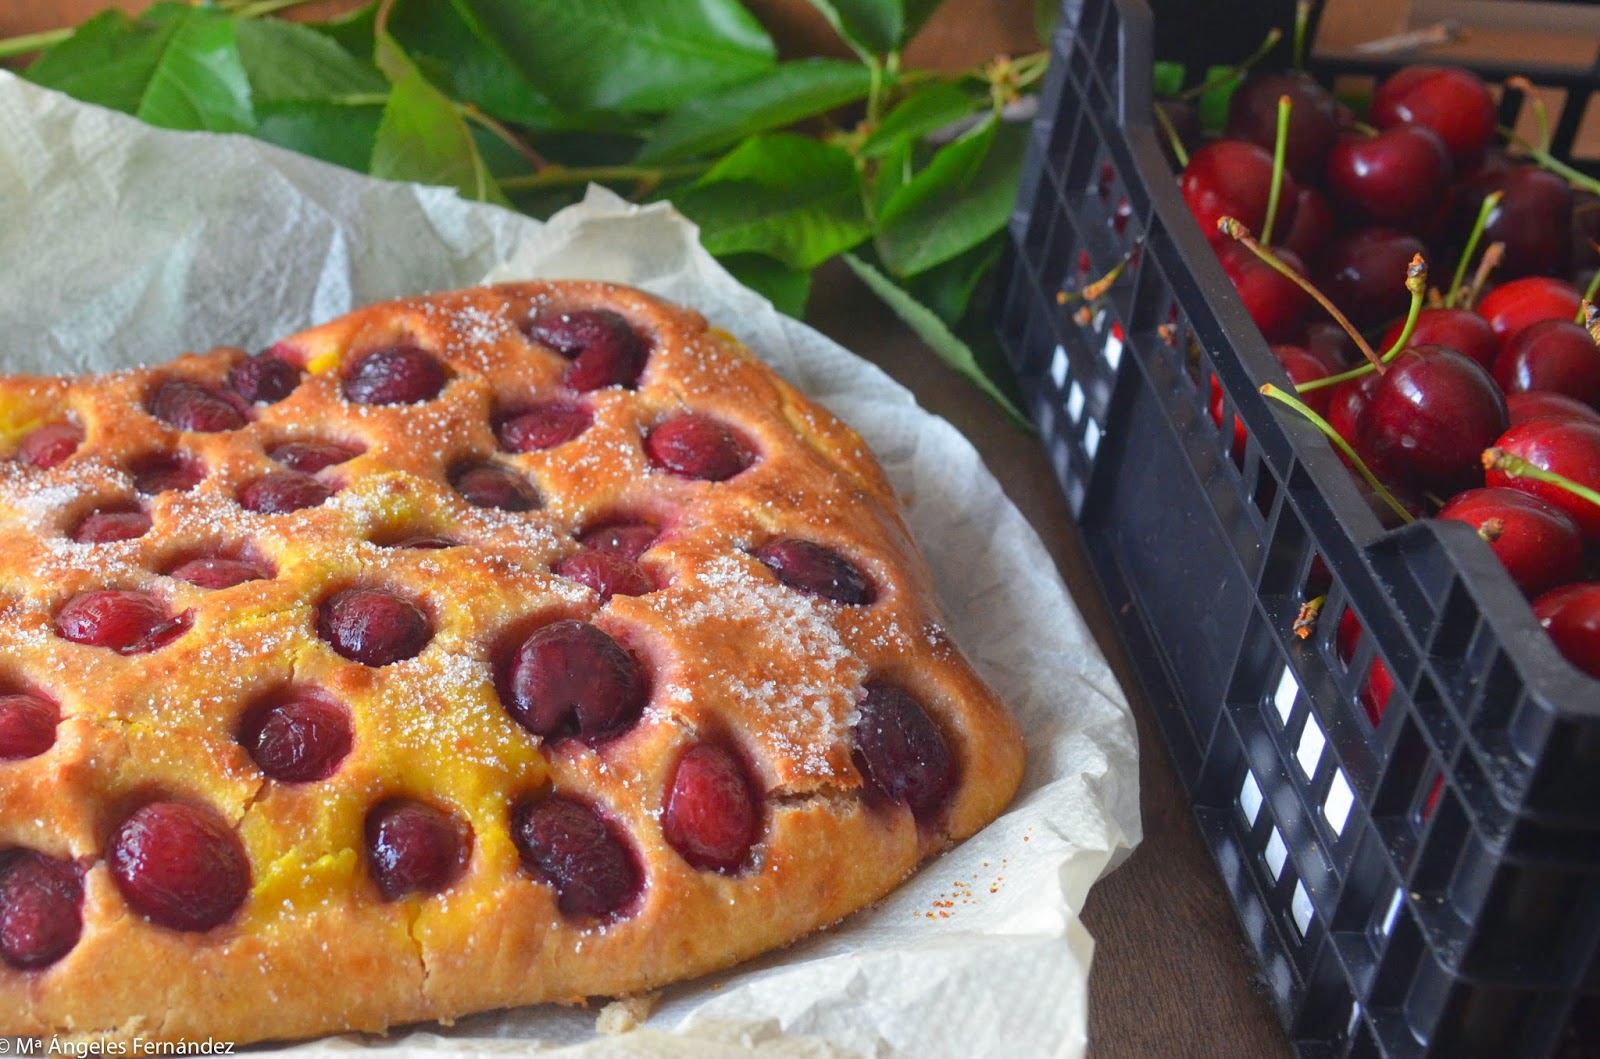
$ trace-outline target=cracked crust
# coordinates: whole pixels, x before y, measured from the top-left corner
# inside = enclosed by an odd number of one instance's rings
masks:
[[[1017,727],[942,630],[931,584],[882,471],[859,437],[693,313],[623,287],[533,282],[375,305],[288,339],[277,350],[312,371],[293,394],[229,434],[179,434],[140,411],[150,385],[178,375],[220,383],[241,352],[223,349],[145,370],[89,379],[0,379],[0,453],[38,424],[69,416],[87,433],[79,452],[50,472],[0,462],[0,685],[43,691],[62,707],[56,745],[34,759],[0,763],[0,851],[21,846],[79,862],[85,877],[82,939],[64,959],[39,972],[0,966],[1,1031],[98,1037],[288,1039],[457,1016],[504,1006],[632,994],[727,966],[823,927],[887,893],[925,857],[992,820],[1017,788],[1023,758]],[[509,635],[560,616],[590,619],[628,647],[650,673],[651,701],[635,728],[595,749],[571,739],[543,743],[512,722],[494,692],[492,662]],[[252,864],[253,890],[234,920],[202,935],[169,931],[130,913],[102,860],[107,836],[134,806],[155,796],[205,803],[234,823]],[[621,312],[654,347],[637,392],[611,388],[586,395],[595,425],[559,450],[498,454],[490,423],[495,412],[556,388],[566,362],[516,329],[529,312],[598,306]],[[635,846],[647,881],[638,903],[608,922],[565,920],[550,888],[521,870],[507,822],[518,798],[552,789],[597,804]],[[941,819],[920,828],[905,808],[868,803],[851,757],[850,726],[864,680],[891,679],[917,695],[954,751],[960,784]],[[692,869],[664,840],[659,811],[679,755],[703,734],[737,743],[764,798],[762,836],[748,868],[733,876]],[[473,852],[465,874],[442,894],[384,902],[366,872],[360,845],[365,811],[396,794],[444,805],[471,823]],[[245,710],[264,695],[309,683],[349,706],[356,735],[351,753],[329,779],[301,784],[266,782],[233,735]],[[423,603],[437,631],[418,657],[374,670],[342,659],[315,635],[316,602],[351,584],[391,588]],[[60,640],[49,631],[53,612],[75,592],[108,587],[148,590],[193,617],[192,629],[163,649],[126,657]],[[650,517],[664,532],[645,560],[667,584],[657,592],[607,602],[549,569],[577,547],[574,533],[618,517]],[[641,450],[642,431],[683,408],[722,418],[754,440],[761,459],[727,483],[691,482],[650,469]],[[322,506],[275,517],[244,513],[231,498],[271,464],[264,447],[293,437],[360,442],[365,453],[320,475],[340,491]],[[434,352],[453,375],[440,397],[422,406],[367,408],[341,401],[336,367],[351,356],[404,338]],[[126,461],[156,451],[180,451],[208,470],[199,487],[145,500],[155,528],[134,541],[79,546],[62,534],[89,507],[134,497]],[[778,534],[801,535],[849,555],[880,589],[871,607],[841,607],[787,590],[745,552]],[[545,507],[518,516],[467,506],[445,482],[452,462],[490,457],[535,481]],[[158,574],[201,546],[246,548],[276,565],[275,577],[209,593]],[[399,550],[371,543],[418,531],[448,534],[466,546],[440,551]]]

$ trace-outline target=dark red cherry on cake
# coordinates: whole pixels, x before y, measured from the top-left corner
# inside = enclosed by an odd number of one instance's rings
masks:
[[[1363,443],[1361,451],[1374,453],[1381,464],[1397,473],[1400,479],[1422,490],[1446,495],[1482,482],[1481,453],[1505,432],[1509,419],[1502,393],[1482,366],[1458,352],[1439,346],[1411,346],[1392,361],[1373,386],[1367,406],[1361,413],[1357,429]]]
[[[666,797],[661,820],[665,838],[690,865],[703,870],[735,872],[744,865],[759,833],[760,808],[743,768],[733,753],[713,743],[701,743],[688,750],[678,763]]]
[[[1600,410],[1566,396],[1540,391],[1510,393],[1506,395],[1510,425],[1514,427],[1531,419],[1542,418],[1577,419],[1600,424]]]
[[[269,351],[244,358],[233,366],[228,377],[229,387],[246,402],[272,404],[289,396],[297,387],[301,379],[301,370],[276,354]]]
[[[1470,71],[1462,68],[1417,65],[1401,68],[1382,82],[1373,98],[1368,119],[1380,129],[1411,123],[1427,127],[1438,136],[1447,149],[1459,171],[1464,172],[1477,163],[1494,136],[1497,120],[1497,107],[1484,82]]]
[[[558,910],[565,916],[586,918],[612,916],[626,909],[638,897],[643,885],[642,872],[628,843],[590,806],[559,794],[519,806],[512,815],[512,837],[525,870],[556,890]]]
[[[1370,135],[1352,129],[1339,133],[1328,153],[1326,165],[1327,186],[1335,201],[1368,223],[1412,230],[1420,228],[1438,211],[1452,174],[1452,161],[1443,141],[1431,130],[1419,125],[1396,125]]]
[[[1547,319],[1575,320],[1582,301],[1581,293],[1567,281],[1545,276],[1526,276],[1497,286],[1484,295],[1475,310],[1487,319],[1492,329],[1502,344],[1528,325]]]
[[[287,441],[275,445],[267,449],[267,457],[293,471],[309,475],[346,462],[360,455],[365,451],[364,447],[348,443],[307,439]]]
[[[214,556],[203,556],[186,560],[173,568],[168,576],[206,590],[221,590],[254,580],[267,579],[273,575],[264,563],[249,559]]]
[[[1286,342],[1301,332],[1305,318],[1314,303],[1304,289],[1262,260],[1240,243],[1230,242],[1216,248],[1218,258],[1250,316],[1268,342]],[[1302,276],[1307,275],[1304,263],[1295,252],[1279,247],[1275,252],[1280,261]]]
[[[535,735],[552,736],[573,731],[588,739],[598,739],[619,733],[632,725],[641,714],[647,694],[647,681],[637,662],[614,638],[590,623],[567,619],[543,626],[527,637],[517,648],[501,672],[500,689],[504,705],[513,718]]]
[[[230,393],[190,380],[171,379],[157,385],[147,400],[147,409],[156,419],[179,430],[205,433],[235,430],[247,425],[247,418],[238,398]]]
[[[1528,492],[1502,487],[1484,487],[1456,493],[1437,514],[1436,518],[1463,522],[1472,527],[1488,544],[1523,593],[1531,597],[1576,578],[1583,562],[1583,539],[1576,524],[1567,514]]]
[[[906,805],[920,822],[933,818],[947,804],[955,788],[955,764],[946,741],[931,718],[913,696],[900,687],[883,683],[869,684],[858,706],[858,719],[853,728],[856,764],[871,791],[890,802]]]
[[[1498,190],[1503,196],[1486,221],[1481,244],[1502,243],[1503,257],[1494,275],[1501,280],[1532,275],[1566,275],[1570,269],[1574,198],[1570,185],[1562,177],[1533,165],[1521,165],[1485,174],[1462,187],[1464,192],[1455,210],[1454,226],[1463,242],[1475,222],[1485,196]]]
[[[660,528],[645,522],[617,522],[594,527],[579,536],[578,541],[585,548],[596,551],[613,552],[630,559],[637,559],[654,544],[660,534]]]
[[[535,510],[543,504],[540,494],[529,482],[510,469],[491,463],[460,464],[450,470],[449,479],[452,486],[464,500],[476,507],[519,513]]]
[[[1325,295],[1349,317],[1356,327],[1363,330],[1386,325],[1406,312],[1410,299],[1405,283],[1410,262],[1419,254],[1426,256],[1426,247],[1420,239],[1396,228],[1360,228],[1334,240],[1323,254],[1317,273],[1318,285]]]
[[[874,596],[872,585],[857,566],[831,548],[798,538],[784,537],[768,542],[753,553],[784,585],[806,594],[821,597],[843,605],[857,606],[872,603]]]
[[[551,348],[572,361],[564,375],[565,385],[578,392],[587,392],[610,386],[635,387],[646,363],[647,349],[639,335],[621,314],[604,309],[538,314],[527,323],[524,331],[530,339]]]
[[[1534,600],[1532,607],[1535,618],[1550,636],[1560,653],[1577,667],[1592,676],[1600,678],[1600,582],[1591,581],[1571,584],[1556,588]]]
[[[754,463],[755,455],[749,443],[740,435],[716,419],[696,413],[685,413],[665,421],[650,431],[644,441],[645,451],[652,464],[678,476],[709,481],[723,481],[740,473]]]
[[[1585,328],[1569,320],[1543,320],[1527,326],[1506,341],[1494,363],[1494,378],[1506,393],[1542,391],[1565,395],[1593,408],[1600,408],[1600,349]]]
[[[1600,424],[1578,420],[1543,418],[1528,421],[1506,431],[1494,444],[1542,469],[1554,472],[1591,489],[1600,490]],[[1589,545],[1600,544],[1600,506],[1559,486],[1491,469],[1486,474],[1488,485],[1502,485],[1527,491],[1567,513],[1578,525]]]
[[[168,491],[189,491],[204,478],[204,470],[197,462],[178,456],[158,453],[141,457],[131,462],[128,468],[135,490],[140,494],[153,496]]]
[[[462,873],[470,854],[470,839],[465,824],[452,815],[425,803],[404,799],[396,799],[381,804],[369,813],[365,825],[367,862],[373,879],[385,899],[392,901],[411,894],[434,895],[449,887]]]
[[[578,581],[608,601],[615,595],[636,596],[647,594],[655,590],[655,580],[638,561],[616,552],[585,550],[566,557],[556,563],[552,570],[559,576]]]
[[[43,754],[55,743],[59,712],[55,704],[37,695],[16,692],[0,695],[0,762],[22,760]]]
[[[346,367],[342,379],[342,391],[346,400],[354,404],[373,405],[415,404],[433,400],[442,390],[447,380],[444,368],[432,354],[414,345],[402,344],[370,351],[359,356]]]
[[[87,646],[104,647],[122,654],[137,654],[157,649],[183,633],[189,627],[190,617],[187,612],[173,618],[162,603],[147,593],[122,590],[99,590],[80,593],[70,598],[57,613],[54,622],[55,632],[64,639]]]
[[[496,435],[502,450],[518,453],[544,450],[556,447],[579,437],[592,424],[592,415],[581,406],[562,402],[550,402],[528,408],[502,420],[496,427]]]
[[[1252,72],[1235,92],[1230,102],[1226,132],[1227,138],[1251,142],[1270,152],[1274,150],[1277,134],[1279,99],[1287,95],[1291,106],[1285,145],[1285,165],[1299,183],[1320,182],[1325,158],[1339,130],[1338,116],[1332,95],[1304,71],[1292,71]]]
[[[1470,310],[1458,308],[1434,308],[1421,310],[1409,341],[1410,345],[1437,345],[1456,350],[1491,371],[1499,348],[1499,342],[1486,319]],[[1404,324],[1404,319],[1395,322],[1384,335],[1378,352],[1382,353],[1392,347],[1401,334]]]
[[[122,822],[109,839],[105,862],[130,909],[162,927],[187,932],[205,932],[231,919],[248,896],[251,883],[250,863],[234,830],[215,811],[180,802],[160,801],[145,805]]]
[[[17,459],[23,463],[45,471],[59,465],[75,453],[84,440],[84,432],[75,424],[64,420],[40,426],[24,437],[18,448]]]
[[[67,860],[54,858],[32,850],[14,850],[0,856],[0,961],[17,970],[31,970],[50,966],[76,946],[81,933],[82,882],[78,866]]]
[[[1227,139],[1211,142],[1192,154],[1181,178],[1180,187],[1189,209],[1213,244],[1222,246],[1231,240],[1216,227],[1223,216],[1232,216],[1257,235],[1261,234],[1265,223],[1272,180],[1272,153],[1256,144],[1240,140]],[[1290,232],[1294,224],[1298,198],[1298,187],[1292,176],[1284,174],[1274,235]]]
[[[330,698],[309,692],[300,692],[281,701],[272,702],[248,714],[239,732],[239,741],[265,775],[276,781],[298,783],[323,779],[335,772],[351,748],[353,736],[348,711]]]
[[[245,510],[265,515],[284,514],[321,505],[333,495],[333,490],[314,477],[294,470],[268,473],[250,482],[239,493],[238,502]]]
[[[344,658],[372,667],[380,667],[414,657],[424,649],[433,636],[433,623],[417,604],[393,593],[377,589],[354,588],[340,591],[329,597],[319,606],[317,622],[319,636]]]
[[[92,511],[79,520],[69,535],[72,540],[79,543],[108,543],[136,539],[145,535],[152,527],[152,521],[149,515],[138,509],[106,508]]]

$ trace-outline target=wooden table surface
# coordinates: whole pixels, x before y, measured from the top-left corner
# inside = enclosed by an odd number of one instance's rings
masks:
[[[807,321],[878,365],[914,392],[924,407],[950,421],[972,440],[1009,495],[1039,533],[1133,703],[1141,749],[1141,799],[1145,840],[1125,864],[1093,888],[1083,919],[1098,943],[1090,983],[1090,1055],[1095,1059],[1195,1056],[1272,1057],[1291,1053],[1266,995],[1257,988],[1251,956],[1152,721],[1149,705],[1142,699],[1058,485],[1037,439],[1013,427],[978,391],[955,375],[845,270],[829,266],[819,273]],[[1002,50],[1032,50],[1030,0],[949,0],[909,55],[910,61],[938,65],[969,65]],[[70,24],[109,4],[105,0],[0,0],[0,37]],[[810,50],[826,38],[803,0],[752,0],[792,51]],[[143,0],[115,0],[117,6],[139,10]]]

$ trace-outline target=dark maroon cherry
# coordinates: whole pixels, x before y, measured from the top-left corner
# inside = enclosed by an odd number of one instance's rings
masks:
[[[378,806],[368,814],[365,826],[368,865],[373,878],[385,900],[393,901],[412,893],[428,895],[443,891],[459,877],[470,855],[470,835],[464,824],[451,815],[423,803],[407,800],[392,800]]]
[[[737,872],[745,863],[758,835],[761,809],[737,757],[715,744],[703,743],[692,747],[680,760],[667,793],[661,820],[664,834],[669,844],[693,867],[727,873]]]
[[[281,471],[267,474],[251,482],[240,491],[237,501],[245,510],[262,514],[283,514],[320,505],[333,495],[333,490],[314,477],[295,471]]]
[[[1229,138],[1251,142],[1270,152],[1274,150],[1277,132],[1277,115],[1280,96],[1288,96],[1292,103],[1286,140],[1285,161],[1289,172],[1301,183],[1321,181],[1324,160],[1339,130],[1338,117],[1331,93],[1303,71],[1281,71],[1250,74],[1234,94],[1230,103],[1226,134]]]
[[[318,613],[318,634],[341,656],[371,667],[379,667],[417,656],[433,637],[432,621],[415,603],[386,591],[355,588],[337,592],[322,603]]]
[[[1536,619],[1549,635],[1561,654],[1580,669],[1594,677],[1600,678],[1600,582],[1589,581],[1566,585],[1555,589],[1535,600],[1532,607]]]
[[[1476,219],[1485,196],[1497,190],[1504,196],[1486,220],[1481,245],[1503,243],[1504,255],[1494,275],[1503,280],[1532,275],[1565,275],[1570,271],[1574,199],[1570,185],[1561,177],[1533,165],[1521,165],[1485,176],[1463,187],[1464,192],[1455,211],[1455,226],[1463,241]]]
[[[183,562],[170,571],[169,576],[203,589],[218,590],[229,588],[249,581],[266,579],[272,576],[264,564],[252,560],[221,557],[198,557]]]
[[[271,352],[264,352],[241,360],[230,370],[228,381],[231,388],[246,402],[273,404],[289,396],[299,384],[302,372],[292,364]]]
[[[770,569],[783,584],[804,593],[818,596],[846,605],[863,605],[871,603],[874,597],[872,586],[860,569],[832,549],[798,538],[778,538],[766,544],[752,554]]]
[[[1435,517],[1468,523],[1489,545],[1520,589],[1530,598],[1575,578],[1579,573],[1583,557],[1583,541],[1577,526],[1568,515],[1527,492],[1501,487],[1488,487],[1463,491],[1450,499]]]
[[[1384,466],[1395,468],[1401,479],[1423,490],[1445,495],[1482,483],[1481,454],[1507,429],[1508,415],[1502,393],[1479,364],[1456,351],[1437,346],[1412,346],[1391,362],[1373,388],[1369,403],[1361,415],[1358,428],[1365,451],[1372,452]]]
[[[644,445],[647,456],[653,464],[679,476],[710,481],[722,481],[733,477],[753,464],[755,456],[748,443],[738,434],[717,420],[695,413],[685,413],[660,424],[646,436]]]
[[[1595,408],[1600,408],[1600,349],[1584,327],[1567,320],[1544,320],[1529,325],[1507,340],[1494,363],[1494,378],[1506,393],[1542,391],[1564,395]]]
[[[1496,105],[1483,81],[1470,71],[1459,67],[1408,66],[1394,73],[1381,84],[1372,101],[1369,118],[1380,129],[1412,122],[1431,129],[1446,146],[1458,170],[1463,172],[1477,163],[1494,136],[1497,118]]]
[[[169,491],[185,492],[191,489],[203,479],[204,472],[197,462],[170,455],[154,454],[133,461],[128,468],[136,492],[145,495],[155,495]]]
[[[1421,310],[1409,342],[1412,345],[1438,345],[1453,349],[1469,357],[1487,369],[1491,370],[1500,345],[1486,319],[1469,310],[1456,308],[1435,308]],[[1382,353],[1393,345],[1401,333],[1404,321],[1398,319],[1385,334],[1378,352]]]
[[[1314,261],[1332,240],[1336,230],[1336,219],[1333,209],[1326,196],[1314,187],[1302,186],[1299,190],[1293,224],[1280,238],[1281,249],[1292,251],[1304,261]]]
[[[40,969],[57,961],[75,946],[81,934],[82,883],[78,868],[71,861],[59,860],[32,850],[20,850],[0,859],[0,957],[7,965],[20,970]]]
[[[151,393],[146,408],[155,418],[179,430],[197,432],[220,432],[238,429],[246,425],[247,419],[243,410],[231,395],[188,380],[173,379],[162,383]]]
[[[1351,129],[1339,134],[1328,154],[1326,170],[1328,188],[1334,199],[1370,224],[1387,225],[1413,230],[1425,224],[1439,208],[1452,173],[1452,163],[1447,148],[1435,132],[1420,125],[1396,125],[1371,136]]]
[[[248,897],[251,881],[250,863],[234,830],[214,811],[176,802],[152,802],[128,817],[111,836],[106,857],[113,879],[132,910],[159,925],[179,931],[205,932],[229,920]]]
[[[165,607],[153,597],[143,592],[115,590],[81,592],[71,598],[57,613],[54,623],[56,633],[64,639],[87,646],[104,647],[122,654],[137,654],[157,649],[183,633],[189,626],[191,617],[187,612],[170,618]]]
[[[526,331],[529,338],[555,350],[572,361],[564,376],[565,384],[575,391],[586,392],[615,385],[631,388],[636,386],[648,355],[644,343],[624,317],[610,310],[581,310],[562,314],[542,314],[527,322]]]
[[[615,552],[585,550],[561,559],[552,569],[557,575],[575,580],[589,588],[608,601],[615,595],[634,596],[647,594],[655,590],[656,586],[653,578],[637,561]]]
[[[603,525],[586,531],[578,539],[582,546],[593,551],[612,552],[636,560],[651,547],[660,535],[660,531],[656,526],[640,522],[626,522]]]
[[[1305,330],[1296,343],[1323,362],[1330,373],[1340,372],[1354,365],[1362,356],[1348,333],[1332,319],[1313,319],[1307,322]]]
[[[558,795],[517,807],[512,818],[512,836],[525,870],[556,889],[558,910],[568,917],[601,917],[617,914],[636,899],[644,884],[640,868],[626,841],[590,806]]]
[[[890,684],[870,683],[858,708],[859,718],[854,727],[856,763],[871,790],[890,801],[908,806],[917,820],[925,820],[937,814],[948,801],[955,788],[955,765],[946,741],[922,706],[906,691]]]
[[[1585,421],[1542,418],[1529,421],[1508,430],[1496,441],[1495,445],[1546,470],[1552,471],[1591,489],[1600,490],[1600,424]],[[1600,507],[1564,488],[1523,477],[1513,477],[1491,469],[1487,474],[1488,485],[1502,485],[1527,491],[1567,513],[1578,525],[1589,545],[1600,544]]]
[[[1218,257],[1252,319],[1269,342],[1286,342],[1300,332],[1313,301],[1306,291],[1236,241],[1216,248]],[[1302,276],[1306,274],[1305,266],[1297,254],[1286,248],[1278,248],[1276,254],[1280,260]]]
[[[248,715],[239,733],[239,741],[267,777],[280,782],[308,782],[325,778],[335,771],[351,749],[352,735],[349,712],[330,699],[310,693],[302,693],[283,701],[273,703]]]
[[[314,474],[328,468],[348,461],[362,454],[366,450],[362,446],[337,442],[310,440],[285,441],[266,450],[269,458],[293,471],[305,474]]]
[[[591,425],[592,417],[588,411],[580,406],[558,402],[553,402],[529,408],[501,422],[496,429],[497,437],[503,450],[517,453],[550,449],[577,438]]]
[[[538,492],[531,484],[511,470],[491,463],[479,463],[457,466],[450,471],[449,480],[457,492],[469,503],[475,506],[519,513],[537,509],[542,506],[542,500]]]
[[[0,694],[0,762],[30,758],[46,752],[55,742],[59,714],[56,705],[38,696],[24,693]]]
[[[1418,254],[1426,255],[1426,246],[1414,236],[1391,228],[1363,228],[1338,238],[1328,247],[1319,266],[1318,281],[1323,293],[1348,315],[1357,328],[1366,329],[1385,325],[1406,311],[1411,297],[1404,284],[1411,260]]]
[[[149,515],[139,510],[102,509],[91,512],[78,522],[70,534],[71,540],[81,543],[104,543],[130,540],[144,536],[153,527]]]
[[[38,427],[22,439],[16,456],[21,462],[42,470],[50,469],[58,465],[75,453],[85,437],[81,428],[71,422],[59,421]]]
[[[1476,307],[1476,311],[1488,320],[1492,329],[1502,344],[1526,326],[1547,319],[1575,320],[1582,301],[1581,293],[1567,281],[1544,276],[1528,276],[1501,284],[1485,294]]]
[[[414,345],[399,345],[367,352],[351,363],[344,373],[342,385],[345,400],[356,404],[377,405],[411,404],[429,401],[438,395],[447,381],[444,369],[434,356]]]
[[[1563,395],[1536,391],[1506,394],[1510,425],[1515,426],[1534,418],[1553,418],[1585,420],[1600,424],[1600,412],[1590,406]]]
[[[642,712],[647,694],[646,680],[636,661],[617,641],[593,625],[575,620],[563,620],[544,626],[530,635],[518,648],[502,675],[501,689],[506,708],[519,723],[536,735],[549,736],[574,728],[585,738],[596,739],[615,734],[634,724]]]
[[[1217,221],[1224,216],[1232,216],[1257,235],[1261,234],[1265,222],[1271,187],[1272,154],[1256,144],[1238,140],[1219,140],[1202,147],[1192,155],[1181,179],[1181,190],[1187,204],[1209,239],[1220,246],[1231,240],[1217,229]],[[1274,234],[1289,232],[1293,228],[1298,199],[1298,187],[1293,178],[1284,174]]]

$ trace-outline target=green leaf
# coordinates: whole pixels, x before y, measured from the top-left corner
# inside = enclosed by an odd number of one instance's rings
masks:
[[[285,148],[364,173],[368,170],[384,108],[380,105],[351,106],[316,100],[291,100],[282,102],[265,104],[258,108],[258,124],[254,134],[258,138]]]
[[[82,24],[70,38],[48,51],[25,75],[36,84],[67,93],[80,100],[129,113],[155,125],[173,129],[248,132],[254,125],[249,82],[237,48],[233,20],[213,9],[169,2],[156,4],[135,19],[110,10]]]
[[[1202,84],[1208,86],[1200,93],[1197,104],[1202,129],[1213,132],[1220,132],[1226,125],[1231,99],[1241,82],[1233,66],[1215,65],[1207,69]]]
[[[1026,428],[1030,426],[1027,419],[994,381],[984,373],[972,349],[951,331],[937,315],[877,269],[855,255],[846,253],[843,257],[853,272],[887,305],[948,365],[971,380],[1003,410],[1015,423]]]
[[[841,148],[798,135],[778,133],[748,139],[675,200],[679,209],[700,225],[702,240],[708,250],[718,256],[744,252],[766,253],[796,270],[809,270],[838,253],[862,242],[871,231],[862,207],[859,179],[852,157]]]
[[[762,254],[734,254],[719,259],[721,264],[742,284],[767,298],[780,312],[797,319],[803,317],[811,286],[811,275],[808,271],[792,269],[773,258]]]
[[[863,143],[860,153],[866,157],[882,157],[903,140],[916,139],[969,115],[982,106],[987,106],[987,101],[979,102],[949,82],[934,82],[910,95],[888,112]]]
[[[864,57],[881,56],[898,49],[905,35],[905,13],[903,0],[809,0],[813,7],[818,10],[842,38]]]
[[[888,202],[914,177],[913,162],[915,140],[909,138],[898,141],[877,164],[870,190],[872,217],[880,217]]]
[[[885,263],[900,276],[913,276],[970,249],[1006,225],[1014,205],[1027,139],[1026,126],[1001,124],[991,118],[967,135],[941,149],[928,165],[890,198],[878,217],[880,230],[877,245]]]
[[[452,102],[427,80],[391,36],[384,34],[377,41],[377,62],[393,85],[377,133],[370,164],[371,175],[390,179],[455,187],[465,198],[507,204],[478,153],[471,132]]]
[[[718,91],[772,68],[775,52],[771,39],[738,0],[651,0],[647,4],[626,0],[460,0],[486,32],[502,44],[507,54],[546,97],[567,110],[668,111],[699,94]]]
[[[755,134],[781,128],[867,96],[872,78],[860,64],[819,59],[786,63],[743,84],[690,100],[662,120],[638,157],[641,163],[671,161],[710,154]]]
[[[904,0],[905,16],[905,26],[902,38],[907,43],[916,36],[926,22],[941,5],[944,0]]]
[[[952,327],[966,314],[975,290],[994,268],[1003,252],[1005,237],[1003,232],[998,232],[967,251],[917,276],[906,285],[910,293]]]
[[[1176,97],[1181,93],[1186,70],[1184,64],[1159,60],[1153,64],[1153,93],[1159,97]]]
[[[301,25],[270,19],[249,19],[236,22],[237,45],[256,104],[327,99],[336,96],[367,94],[386,91],[387,83],[370,63],[355,58],[328,37]]]
[[[375,19],[380,0],[370,0],[366,4],[344,15],[324,22],[308,23],[308,28],[331,39],[349,54],[357,56],[369,56],[375,53]]]

